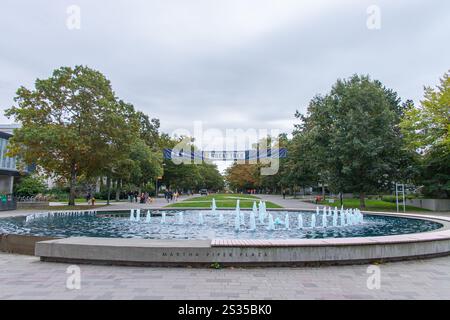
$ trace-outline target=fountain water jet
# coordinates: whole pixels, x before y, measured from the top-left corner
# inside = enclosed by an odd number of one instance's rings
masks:
[[[303,218],[302,214],[298,214],[298,229],[303,229]]]
[[[338,217],[338,212],[336,207],[333,214],[332,226],[335,227],[337,227]]]
[[[275,217],[274,224],[277,225],[282,225],[283,223],[279,217],[277,217],[276,219]]]
[[[311,228],[314,228],[312,229],[316,228],[316,215],[313,214],[311,217]]]
[[[327,228],[327,213],[326,210],[322,216],[322,226],[323,228]]]
[[[259,204],[259,220],[261,224],[264,224],[265,222],[265,216],[264,207],[262,201],[260,201]]]
[[[235,231],[240,231],[241,222],[240,215],[239,211],[237,210],[236,210],[234,223],[234,227]]]
[[[268,225],[267,230],[275,230],[275,226],[274,219],[271,213],[270,215],[269,213],[268,218]]]
[[[340,216],[340,226],[343,226],[341,227],[345,226],[345,215],[344,210],[341,209]]]
[[[178,215],[178,224],[184,224],[184,214],[183,212],[179,212]]]
[[[255,213],[253,210],[250,214],[250,231],[256,231],[256,222]]]
[[[245,215],[244,211],[240,211],[240,215],[241,225],[244,225],[245,227]]]
[[[136,221],[140,221],[140,217],[141,219],[140,214],[141,214],[140,209],[137,209]]]

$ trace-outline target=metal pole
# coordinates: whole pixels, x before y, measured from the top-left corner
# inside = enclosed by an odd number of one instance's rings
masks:
[[[404,212],[406,212],[405,197],[405,186],[403,183],[402,187],[403,195],[403,206]]]
[[[399,208],[398,197],[398,186],[396,182],[395,186],[396,198],[396,202],[397,212],[399,212]]]

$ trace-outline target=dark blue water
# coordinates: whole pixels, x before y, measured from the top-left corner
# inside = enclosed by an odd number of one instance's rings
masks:
[[[202,211],[205,221],[205,225],[199,225],[198,210],[184,211],[184,225],[177,224],[178,218],[175,211],[167,211],[166,224],[160,224],[161,218],[160,213],[152,211],[152,224],[144,223],[146,211],[141,212],[142,222],[131,222],[126,212],[119,213],[124,217],[105,217],[102,212],[96,216],[41,218],[30,222],[25,222],[25,217],[4,218],[0,219],[0,233],[7,233],[61,237],[79,236],[92,237],[126,238],[168,239],[312,239],[381,236],[407,234],[431,231],[444,227],[439,223],[426,220],[373,215],[364,215],[364,224],[355,226],[320,228],[321,218],[317,219],[318,228],[314,229],[306,228],[299,230],[297,220],[298,212],[290,212],[290,230],[284,230],[284,226],[280,225],[273,231],[269,231],[257,221],[257,232],[252,232],[247,229],[243,229],[239,232],[234,231],[234,211],[224,211],[225,224],[219,224],[218,214],[215,215],[207,211]],[[304,226],[310,226],[311,213],[302,212]],[[272,212],[275,218],[280,218],[283,222],[287,212]],[[249,212],[246,213],[247,228],[249,219]],[[329,217],[328,224],[332,223],[333,218]],[[107,213],[117,215],[116,211]]]

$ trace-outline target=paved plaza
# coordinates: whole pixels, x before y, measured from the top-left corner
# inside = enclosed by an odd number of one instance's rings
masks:
[[[71,274],[66,272],[70,264],[41,262],[37,257],[0,253],[0,299],[450,299],[450,256],[432,259],[398,262],[378,265],[380,272],[380,289],[368,289],[367,282],[372,273],[368,273],[368,265],[310,267],[296,268],[228,268],[223,269],[167,268],[151,268],[80,265],[81,289],[68,289],[66,283]],[[265,200],[274,202],[289,208],[312,208],[316,206],[294,199],[283,199],[279,196],[261,196]],[[2,216],[22,214],[20,211],[2,213]],[[126,207],[130,203],[115,203],[115,208]],[[164,199],[159,199],[155,205],[164,206]]]
[[[81,288],[70,290],[65,287],[69,274],[65,272],[70,265],[64,264],[40,262],[38,258],[0,253],[0,299],[450,299],[450,257],[404,262],[390,263],[379,265],[381,273],[380,289],[368,290],[367,279],[372,275],[367,273],[367,265],[296,268],[203,269],[175,268],[151,268],[81,265]]]

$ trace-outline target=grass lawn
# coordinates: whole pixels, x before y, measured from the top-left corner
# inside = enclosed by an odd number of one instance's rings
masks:
[[[396,203],[379,200],[374,200],[366,199],[366,209],[364,210],[371,211],[382,211],[397,212]],[[359,208],[359,199],[344,199],[343,204],[344,202],[344,208]],[[406,205],[406,211],[415,212],[425,212],[430,210],[424,209]],[[326,200],[319,203],[323,205],[327,205],[331,207],[336,207],[334,206],[340,207],[340,201],[336,199],[334,203],[330,203]],[[403,207],[404,206],[400,205],[400,212],[403,212]]]
[[[167,207],[180,208],[180,207],[193,208],[210,208],[212,205],[212,201],[213,197],[216,201],[217,208],[235,208],[236,206],[237,199],[241,200],[240,201],[240,208],[253,208],[253,201],[259,202],[259,198],[255,196],[251,195],[239,194],[213,194],[215,195],[202,196],[193,198],[168,205]],[[283,208],[278,205],[271,202],[266,202],[266,207],[269,208]]]

